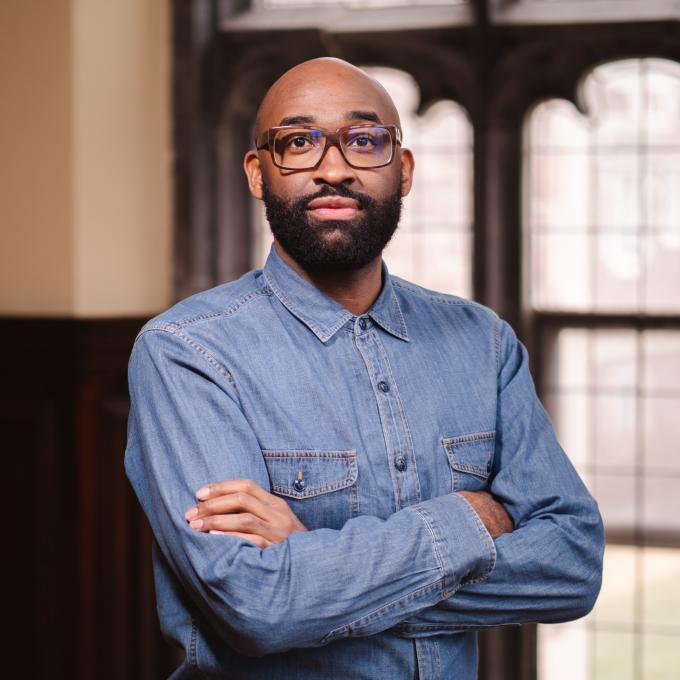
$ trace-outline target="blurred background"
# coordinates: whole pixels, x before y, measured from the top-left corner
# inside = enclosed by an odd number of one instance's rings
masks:
[[[392,272],[432,288],[479,300],[511,322],[529,348],[537,387],[567,452],[600,503],[607,529],[604,587],[594,613],[576,623],[491,630],[481,635],[481,680],[671,680],[680,669],[680,2],[673,0],[421,0],[0,0],[0,352],[0,420],[8,512],[9,547],[4,563],[10,635],[7,674],[25,678],[161,678],[174,666],[174,652],[162,642],[155,613],[148,529],[121,469],[127,417],[126,361],[135,334],[145,320],[180,298],[262,265],[271,241],[261,208],[249,199],[240,164],[251,138],[254,112],[267,87],[288,68],[305,59],[330,54],[360,65],[386,85],[401,112],[405,143],[417,156],[415,186],[385,260]]]

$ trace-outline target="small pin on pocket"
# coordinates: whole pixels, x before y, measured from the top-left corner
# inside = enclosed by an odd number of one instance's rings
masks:
[[[303,477],[303,472],[299,470],[294,481],[293,485],[296,491],[301,491],[306,487],[306,483]]]

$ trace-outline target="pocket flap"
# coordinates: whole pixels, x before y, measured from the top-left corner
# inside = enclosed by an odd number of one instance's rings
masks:
[[[262,450],[274,493],[296,499],[308,498],[328,493],[349,487],[357,481],[358,473],[355,450],[341,451],[317,450]]]
[[[495,444],[495,431],[491,431],[441,439],[451,466],[455,470],[488,479],[493,463]]]

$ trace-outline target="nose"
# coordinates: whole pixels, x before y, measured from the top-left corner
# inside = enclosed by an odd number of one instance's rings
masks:
[[[334,185],[353,182],[356,178],[355,170],[347,163],[340,150],[336,145],[329,144],[325,150],[322,158],[318,166],[314,169],[313,178],[316,183],[325,183]]]

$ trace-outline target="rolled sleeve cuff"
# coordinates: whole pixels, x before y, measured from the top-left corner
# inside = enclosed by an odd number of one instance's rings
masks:
[[[442,571],[443,597],[448,598],[464,585],[483,581],[492,573],[496,560],[496,550],[493,540],[476,512],[463,496],[454,493],[432,499],[410,508],[418,514],[426,525],[432,538],[434,549]]]

